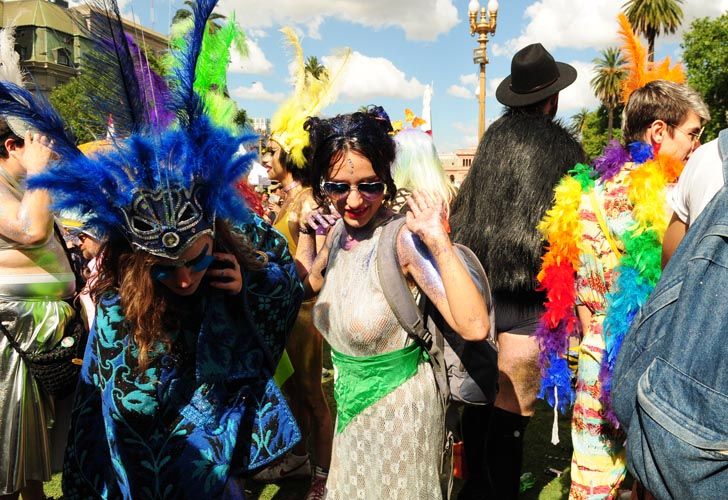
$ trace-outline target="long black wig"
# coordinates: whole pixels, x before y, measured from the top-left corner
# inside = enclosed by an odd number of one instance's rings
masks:
[[[453,240],[469,247],[475,252],[488,274],[491,286],[496,295],[516,300],[518,296],[533,297],[543,249],[542,239],[536,227],[551,203],[554,187],[563,175],[577,163],[586,161],[584,151],[576,139],[558,122],[543,114],[527,113],[517,109],[509,109],[488,128],[477,149],[471,169],[452,205],[450,220]]]

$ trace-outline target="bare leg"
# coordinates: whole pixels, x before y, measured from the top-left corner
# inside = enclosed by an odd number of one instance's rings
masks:
[[[295,371],[289,380],[283,385],[294,415],[302,429],[304,440],[294,450],[295,454],[303,456],[306,452],[305,437],[312,436],[313,456],[315,464],[327,470],[330,464],[333,435],[333,426],[331,414],[325,398],[321,382],[322,371],[323,341],[322,337],[313,324],[311,314],[311,303],[303,303],[294,330],[287,344],[287,350]]]
[[[499,380],[499,392],[497,396],[495,406],[515,414],[529,417],[534,414],[540,379],[538,361],[539,348],[536,338],[532,336],[513,334],[504,331],[498,335],[499,354],[498,363],[500,375]]]
[[[488,469],[493,482],[494,498],[505,500],[518,499],[523,452],[523,441],[525,430],[534,411],[539,387],[538,344],[535,337],[504,332],[498,335],[499,349],[499,391],[488,431],[487,456]]]

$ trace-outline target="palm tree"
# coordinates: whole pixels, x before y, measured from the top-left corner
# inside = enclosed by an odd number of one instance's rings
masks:
[[[600,57],[594,59],[595,69],[595,74],[590,83],[595,94],[607,111],[608,117],[608,137],[610,141],[613,137],[613,118],[614,110],[620,102],[622,82],[626,75],[626,71],[624,68],[625,61],[622,56],[620,50],[616,48],[608,48],[601,51]]]
[[[654,59],[655,38],[661,34],[674,34],[682,23],[683,12],[680,6],[684,0],[628,0],[622,6],[628,19],[636,31],[644,35],[648,41],[648,60],[653,63]]]
[[[570,132],[580,140],[581,140],[586,120],[590,112],[587,108],[581,108],[577,113],[571,117],[570,122],[569,128]]]
[[[305,66],[305,72],[311,75],[313,78],[318,79],[322,74],[326,74],[327,71],[325,66],[321,64],[316,56],[309,56],[306,61]]]
[[[172,24],[188,19],[192,18],[192,6],[194,2],[193,0],[185,0],[184,3],[189,9],[181,8],[176,11],[172,19]],[[221,28],[220,23],[216,21],[226,19],[226,16],[213,12],[208,19],[208,28],[211,34]]]

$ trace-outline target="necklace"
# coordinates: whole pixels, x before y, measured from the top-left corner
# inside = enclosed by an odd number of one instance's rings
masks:
[[[300,183],[298,181],[294,181],[287,186],[283,188],[284,193],[287,193],[299,186],[300,186]]]

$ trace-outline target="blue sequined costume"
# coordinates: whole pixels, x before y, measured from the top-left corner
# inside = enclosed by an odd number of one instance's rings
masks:
[[[253,223],[241,228],[256,248],[266,251],[270,262],[261,272],[246,272],[244,293],[231,297],[210,288],[199,295],[180,321],[182,328],[168,336],[172,347],[156,346],[149,368],[140,376],[137,369],[137,351],[127,332],[117,294],[104,296],[98,306],[96,323],[90,335],[73,415],[62,481],[66,499],[109,498],[140,499],[165,498],[244,498],[240,477],[278,458],[300,440],[300,434],[281,394],[271,378],[302,299],[302,287],[282,236],[257,218]]]

